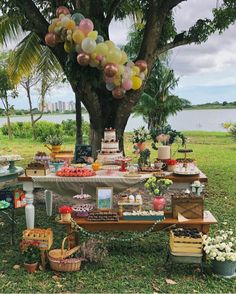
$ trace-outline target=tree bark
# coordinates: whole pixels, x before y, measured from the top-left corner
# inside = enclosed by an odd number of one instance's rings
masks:
[[[11,126],[10,115],[9,103],[8,102],[7,92],[5,92],[3,98],[1,98],[5,111],[7,117],[7,121],[8,135],[9,139],[11,140],[13,137]]]
[[[10,118],[8,111],[6,114],[7,114],[7,120],[8,132],[8,136],[11,141],[13,137],[12,132]]]
[[[75,92],[76,110],[76,125],[77,129],[76,134],[76,144],[79,145],[83,144],[83,140],[82,125],[82,114],[81,103],[79,95],[76,93]]]

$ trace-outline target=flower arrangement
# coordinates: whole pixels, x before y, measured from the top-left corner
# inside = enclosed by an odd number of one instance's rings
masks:
[[[147,141],[148,137],[149,134],[147,130],[146,131],[144,126],[141,127],[137,129],[134,129],[132,138],[132,142],[133,144],[138,143],[142,143],[146,141]]]
[[[59,208],[58,210],[60,214],[64,214],[71,213],[73,211],[72,208],[72,207],[64,205],[64,206],[59,207]]]
[[[156,196],[161,196],[165,194],[165,193],[168,189],[173,183],[172,180],[166,179],[159,179],[159,181],[156,177],[152,176],[151,176],[144,185],[147,190],[152,194]]]
[[[49,135],[46,139],[46,144],[51,144],[49,145],[55,146],[62,145],[63,143],[63,138],[61,136],[54,134],[56,135]]]
[[[38,262],[40,257],[40,253],[39,242],[37,241],[29,242],[31,241],[22,240],[20,244],[20,249],[21,249],[24,260],[24,263],[29,264],[33,264]]]
[[[169,145],[173,144],[176,140],[178,138],[182,139],[181,140],[182,145],[184,145],[186,142],[186,138],[182,133],[172,129],[170,125],[165,125],[165,126],[158,128],[153,128],[150,130],[150,134],[153,141],[152,146],[152,148],[156,150],[158,149],[157,144],[158,142],[162,144],[163,145]]]
[[[177,164],[177,161],[174,159],[169,159],[168,161],[167,159],[167,163],[166,161],[167,165],[169,165],[173,166]]]
[[[203,237],[203,249],[212,261],[213,260],[225,262],[223,261],[231,261],[235,262],[236,260],[236,237],[233,236],[233,231],[231,230],[226,231],[222,230],[221,230],[217,232],[217,236],[216,237],[212,237],[205,235]]]

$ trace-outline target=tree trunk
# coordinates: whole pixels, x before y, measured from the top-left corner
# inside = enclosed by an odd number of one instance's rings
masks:
[[[7,116],[7,120],[8,132],[8,136],[10,140],[13,138],[11,126],[10,117],[8,112],[8,110],[6,114]]]
[[[79,95],[76,93],[75,92],[76,110],[76,140],[76,144],[79,145],[83,144],[83,140],[82,125],[82,114],[81,103]]]
[[[92,155],[95,160],[97,157],[98,152],[101,150],[101,141],[104,135],[104,129],[102,128],[97,128],[92,126],[92,124],[90,124],[90,143],[92,146]]]

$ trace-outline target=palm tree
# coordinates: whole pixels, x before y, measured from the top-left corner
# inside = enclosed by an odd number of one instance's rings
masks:
[[[158,61],[154,66],[151,74],[145,88],[145,92],[142,94],[141,98],[135,108],[134,107],[135,116],[142,115],[144,120],[148,125],[148,129],[158,128],[164,126],[167,122],[168,116],[175,114],[179,111],[182,110],[185,104],[185,100],[180,98],[177,96],[172,94],[171,92],[177,85],[179,79],[175,77],[173,70],[168,68],[165,61]]]
[[[41,88],[43,97],[46,95],[45,91],[50,83],[49,80],[55,80],[55,76],[62,75],[63,71],[59,62],[51,50],[41,42],[40,38],[33,32],[25,33],[22,28],[24,26],[21,17],[15,18],[13,14],[10,16],[6,14],[0,16],[0,45],[8,45],[10,41],[18,42],[18,44],[10,56],[10,61],[9,72],[11,79],[15,85],[19,84],[23,80],[27,79],[33,72],[37,72],[39,79],[45,83]],[[77,123],[77,143],[82,144],[82,119],[81,112],[77,111],[76,117]],[[36,121],[32,120],[32,127],[34,127]],[[22,36],[23,38],[19,43],[19,37]],[[77,98],[77,104],[80,104],[80,102]],[[77,105],[77,110],[80,107]],[[43,100],[42,104],[44,104]]]

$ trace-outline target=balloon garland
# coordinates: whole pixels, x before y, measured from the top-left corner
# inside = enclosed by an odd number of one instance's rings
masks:
[[[109,40],[104,41],[104,39],[94,28],[94,24],[90,19],[86,18],[80,13],[75,13],[71,15],[69,9],[64,6],[59,6],[56,11],[56,18],[52,20],[52,21],[48,28],[48,32],[45,37],[45,42],[49,47],[54,47],[59,43],[64,43],[64,50],[68,53],[75,51],[77,52],[77,62],[82,66],[86,66],[95,67],[103,70],[107,90],[112,92],[113,97],[117,99],[123,98],[126,92],[130,90],[138,90],[141,86],[147,74],[147,63],[143,60],[139,60],[134,63],[129,61],[126,52],[115,46],[115,44]]]

